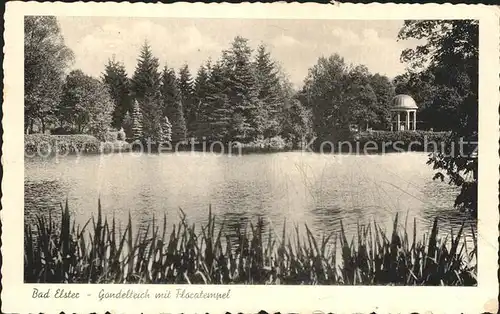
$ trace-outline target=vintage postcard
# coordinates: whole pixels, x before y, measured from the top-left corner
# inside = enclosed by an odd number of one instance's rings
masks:
[[[499,9],[478,5],[316,4],[194,4],[64,3],[8,2],[5,14],[2,210],[2,310],[9,313],[105,313],[256,313],[260,311],[288,313],[466,313],[497,312],[499,137]]]

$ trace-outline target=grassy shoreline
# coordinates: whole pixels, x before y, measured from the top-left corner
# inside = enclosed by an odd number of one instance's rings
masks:
[[[342,226],[337,232],[316,238],[305,224],[305,236],[300,236],[299,225],[288,231],[286,222],[282,230],[270,230],[266,235],[263,219],[233,228],[230,236],[224,223],[216,228],[216,218],[209,209],[207,223],[200,225],[190,224],[181,209],[179,221],[168,232],[166,217],[159,221],[154,218],[145,231],[133,231],[130,213],[127,225],[123,231],[117,226],[114,218],[109,222],[102,214],[101,206],[99,201],[97,217],[93,217],[81,228],[71,221],[71,215],[67,204],[62,210],[61,220],[57,222],[49,215],[48,219],[40,215],[34,225],[25,222],[24,261],[24,281],[30,283],[43,282],[52,283],[145,283],[208,284],[300,284],[339,285],[446,285],[473,286],[477,284],[477,243],[474,237],[474,248],[470,253],[462,241],[464,225],[456,235],[452,233],[443,238],[438,235],[437,217],[430,233],[418,239],[416,235],[416,222],[413,220],[413,236],[409,238],[406,221],[404,228],[398,227],[398,215],[396,214],[392,234],[386,233],[374,222],[358,228],[358,236],[348,239]]]
[[[24,147],[25,157],[32,158],[37,156],[46,157],[58,155],[58,156],[75,155],[91,155],[107,153],[131,151],[131,145],[124,141],[110,141],[102,142],[93,136],[84,134],[68,135],[28,134],[30,135],[24,135]]]
[[[439,143],[444,143],[450,132],[414,131],[401,131],[397,132],[385,131],[371,131],[358,133],[343,140],[339,139],[318,139],[313,143],[304,143],[304,149],[308,151],[334,153],[373,154],[381,153],[414,151],[419,152],[432,152],[439,148]],[[37,154],[48,155],[77,155],[81,154],[86,155],[119,152],[130,152],[138,150],[136,145],[125,141],[112,140],[103,142],[93,136],[83,134],[65,135],[30,134],[24,136],[25,148],[25,155],[29,157]],[[178,151],[208,151],[217,153],[240,154],[259,154],[293,151],[302,149],[280,138],[263,139],[252,143],[243,143],[239,146],[235,146],[230,143],[222,144],[218,142],[199,143],[195,144],[185,143],[181,145],[175,144],[164,146],[163,152]],[[156,145],[152,145],[152,153],[158,153]],[[143,144],[143,150],[148,153],[147,144]],[[317,142],[325,143],[320,149]]]

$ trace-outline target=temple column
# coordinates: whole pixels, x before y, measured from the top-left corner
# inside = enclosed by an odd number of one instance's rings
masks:
[[[408,109],[406,112],[406,121],[405,130],[410,130],[410,112]]]
[[[398,110],[397,115],[397,120],[396,131],[400,131],[400,113]]]
[[[413,129],[415,132],[416,128],[416,110],[414,110],[413,113]]]

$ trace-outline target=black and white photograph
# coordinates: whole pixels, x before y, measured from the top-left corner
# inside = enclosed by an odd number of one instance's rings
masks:
[[[49,3],[19,2],[6,5],[5,21],[1,223],[2,231],[2,311],[17,313],[103,312],[118,313],[279,313],[459,313],[498,312],[498,184],[499,180],[500,26],[497,12],[485,6],[370,4],[241,4]]]
[[[17,3],[6,12],[3,121],[2,239],[4,299],[19,297],[22,302],[5,304],[14,312],[108,311],[124,313],[136,308],[143,312],[182,313],[243,312],[323,313],[336,312],[496,312],[498,233],[499,46],[500,36],[498,18],[484,6],[341,5],[260,4],[237,4]]]
[[[263,20],[26,16],[24,21],[25,233],[24,281],[34,283],[133,283],[346,285],[426,285],[471,286],[477,285],[478,27],[478,20]]]

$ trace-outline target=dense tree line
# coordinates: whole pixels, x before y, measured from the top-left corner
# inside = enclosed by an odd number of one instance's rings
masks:
[[[285,74],[263,44],[253,51],[247,39],[237,36],[217,60],[208,60],[192,75],[188,65],[184,65],[177,71],[165,65],[163,69],[147,42],[142,46],[134,73],[129,77],[124,65],[111,56],[99,81],[79,72],[66,73],[73,57],[71,51],[65,46],[56,19],[52,17],[26,17],[25,38],[25,126],[26,132],[33,132],[36,125],[41,133],[48,128],[63,132],[89,132],[98,136],[105,131],[96,128],[123,128],[129,139],[150,139],[155,142],[169,137],[174,143],[194,138],[198,140],[251,142],[278,136],[295,143],[315,135],[322,139],[341,138],[344,131],[354,125],[359,129],[387,129],[389,125],[390,101],[396,93],[408,93],[419,103],[419,118],[421,125],[438,130],[448,130],[464,124],[469,128],[477,129],[477,110],[473,109],[477,96],[477,56],[472,52],[477,36],[470,30],[477,26],[472,22],[451,21],[441,25],[431,21],[407,22],[400,33],[400,39],[411,38],[426,39],[428,48],[403,51],[403,61],[410,63],[409,71],[395,78],[394,83],[384,76],[370,73],[365,66],[348,64],[339,54],[319,58],[316,64],[310,68],[301,90],[296,92]],[[84,115],[86,122],[74,115],[83,110],[89,111]],[[435,51],[438,46],[443,48],[431,56],[422,51]],[[456,53],[450,52],[453,45],[460,45]],[[97,107],[95,97],[103,97]],[[453,40],[459,37],[463,39],[457,44]]]
[[[248,143],[279,136],[288,142],[297,143],[316,134],[324,135],[337,127],[344,128],[353,123],[366,127],[383,128],[387,124],[389,100],[394,93],[392,86],[386,77],[370,74],[364,66],[347,65],[339,55],[319,59],[318,64],[311,68],[302,91],[297,93],[284,72],[274,60],[266,47],[262,44],[253,52],[247,39],[237,36],[216,61],[208,60],[198,69],[194,78],[186,64],[177,71],[165,65],[162,70],[147,41],[141,49],[134,73],[129,77],[124,65],[112,56],[106,64],[100,81],[90,78],[80,71],[64,76],[64,71],[68,68],[71,52],[65,47],[55,19],[27,27],[28,32],[38,33],[37,28],[45,29],[47,24],[52,27],[45,33],[53,33],[48,41],[66,57],[46,63],[54,64],[61,73],[52,85],[57,86],[42,104],[45,109],[40,109],[41,105],[36,96],[37,89],[27,83],[26,129],[32,131],[33,122],[37,119],[43,122],[43,133],[48,120],[53,128],[56,124],[62,132],[87,132],[100,136],[109,127],[116,129],[123,128],[128,139],[160,141],[168,137],[174,142],[182,142],[192,138],[199,140],[228,142],[237,141]],[[71,115],[84,107],[92,108],[94,113],[86,116],[87,124],[102,127],[99,131],[94,127],[88,127]],[[102,96],[100,106],[89,107],[88,103]],[[28,36],[24,46],[34,50]],[[44,55],[45,59],[51,59],[53,55]],[[79,81],[87,87],[78,86]]]
[[[229,48],[221,52],[221,57],[214,62],[209,60],[199,68],[194,79],[187,65],[182,66],[177,73],[166,65],[160,73],[158,59],[154,57],[150,47],[146,42],[142,48],[135,71],[129,80],[122,64],[110,59],[102,79],[108,85],[116,105],[113,115],[113,127],[123,127],[129,138],[159,140],[163,138],[162,121],[168,120],[171,127],[170,133],[172,142],[182,142],[192,138],[199,140],[227,142],[231,141],[250,142],[265,138],[280,136],[294,143],[303,136],[310,134],[309,113],[298,100],[290,82],[272,58],[265,46],[261,45],[254,56],[247,40],[241,37],[236,37]],[[135,99],[138,103],[138,107],[134,109],[130,104],[130,99]]]

